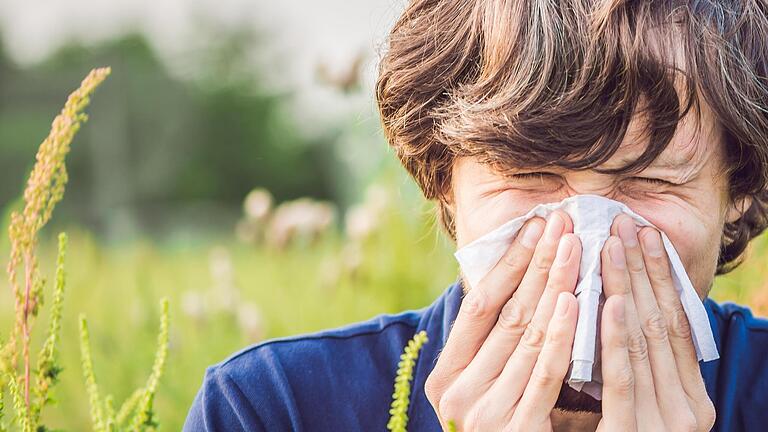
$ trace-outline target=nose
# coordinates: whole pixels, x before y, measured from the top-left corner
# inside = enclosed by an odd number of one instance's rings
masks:
[[[613,177],[609,175],[594,172],[589,169],[584,171],[574,172],[570,175],[564,176],[565,182],[565,186],[563,189],[563,199],[576,195],[591,194],[617,200],[617,186]]]

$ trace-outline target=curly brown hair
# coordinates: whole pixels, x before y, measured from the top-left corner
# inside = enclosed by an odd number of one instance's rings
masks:
[[[768,5],[765,0],[687,0],[650,1],[586,0],[413,0],[393,27],[387,39],[388,46],[380,62],[375,94],[386,138],[427,199],[437,200],[441,224],[455,241],[455,228],[448,204],[452,163],[459,156],[474,156],[493,167],[513,163],[520,167],[558,166],[569,169],[589,169],[612,174],[641,171],[656,159],[671,141],[679,121],[692,109],[701,116],[700,97],[705,100],[722,127],[726,151],[725,172],[731,201],[751,197],[751,205],[736,222],[725,224],[716,274],[725,274],[741,264],[748,242],[768,227],[768,38]],[[612,170],[594,168],[609,159],[621,144],[632,116],[641,105],[647,119],[645,130],[650,142],[643,154],[626,165]],[[674,83],[683,81],[681,96]],[[682,60],[674,54],[682,49]]]

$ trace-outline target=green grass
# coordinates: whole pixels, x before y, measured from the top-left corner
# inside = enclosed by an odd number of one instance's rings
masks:
[[[165,374],[161,380],[155,407],[163,431],[179,431],[207,366],[256,341],[245,332],[225,300],[234,293],[241,299],[234,304],[253,303],[261,315],[262,339],[314,331],[365,319],[378,314],[425,306],[456,278],[457,270],[449,243],[435,232],[434,222],[423,207],[414,211],[390,208],[378,230],[363,244],[360,265],[354,273],[344,270],[344,238],[337,232],[326,233],[317,243],[300,245],[281,251],[239,243],[233,238],[222,238],[216,243],[185,245],[158,245],[147,239],[110,247],[103,246],[86,231],[68,228],[67,285],[62,326],[61,363],[65,369],[53,394],[59,405],[44,412],[47,425],[68,430],[90,430],[89,409],[80,367],[77,315],[84,313],[88,318],[95,373],[103,394],[113,393],[117,405],[145,381],[152,366],[160,314],[159,299],[166,296],[170,302],[170,345]],[[712,295],[718,300],[732,300],[753,305],[764,315],[768,310],[759,288],[768,280],[765,267],[766,241],[764,236],[755,242],[748,262],[736,272],[718,280]],[[231,257],[233,290],[215,281],[210,269],[211,251],[227,250]],[[55,232],[44,233],[40,256],[42,269],[49,274],[55,261]],[[0,283],[0,326],[7,329],[12,320],[12,302],[5,278]],[[196,292],[211,306],[220,301],[222,305],[196,316],[187,304]],[[393,206],[414,207],[399,202]]]
[[[406,217],[393,210],[382,228],[364,243],[361,265],[354,273],[344,270],[342,250],[345,242],[337,232],[328,232],[314,244],[303,244],[281,251],[239,243],[234,238],[223,238],[217,244],[186,246],[158,246],[145,239],[114,247],[104,247],[84,230],[68,229],[67,284],[62,323],[61,363],[64,369],[53,394],[59,405],[43,412],[46,425],[69,430],[90,430],[89,409],[81,371],[78,338],[78,314],[87,315],[93,354],[94,370],[103,394],[114,393],[116,405],[126,399],[132,390],[144,384],[152,365],[159,323],[159,298],[168,297],[170,304],[170,345],[165,374],[161,380],[155,407],[162,430],[180,430],[189,407],[202,379],[205,368],[256,340],[247,335],[224,300],[235,293],[241,299],[234,304],[252,303],[260,312],[264,339],[312,331],[365,319],[377,314],[425,306],[456,278],[456,269],[447,242],[439,240],[427,216]],[[234,291],[218,286],[210,270],[211,251],[227,250],[231,257]],[[12,323],[12,303],[7,281],[0,282],[0,325],[6,329]],[[40,258],[42,270],[51,269],[55,259],[54,233],[46,233],[41,244]],[[191,292],[205,296],[207,305],[223,304],[197,316],[184,309]]]

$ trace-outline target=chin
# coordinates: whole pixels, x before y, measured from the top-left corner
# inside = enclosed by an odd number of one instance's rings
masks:
[[[600,413],[602,412],[601,405],[601,401],[595,399],[591,396],[585,393],[579,392],[571,388],[567,383],[563,383],[554,408],[567,412],[577,412]]]

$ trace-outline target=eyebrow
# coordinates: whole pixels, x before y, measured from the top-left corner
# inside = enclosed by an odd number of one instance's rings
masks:
[[[679,169],[689,165],[698,161],[700,156],[704,156],[699,152],[702,150],[698,145],[692,148],[673,152],[668,150],[674,150],[669,147],[655,158],[647,168],[675,169]],[[622,167],[623,166],[637,159],[641,155],[634,155],[630,158],[625,158],[618,160]]]
[[[701,153],[704,149],[699,146],[687,146],[683,148],[675,148],[670,145],[655,158],[647,167],[666,168],[680,168],[686,166],[695,161],[702,155]],[[642,153],[633,152],[635,153],[618,158],[617,162],[617,166],[625,166],[640,157]]]
[[[659,155],[648,167],[653,167],[669,169],[677,169],[685,166],[691,162],[687,159],[663,158]],[[622,165],[627,164],[635,160],[635,158],[630,159],[623,159],[620,161]]]
[[[692,160],[673,156],[664,157],[660,155],[645,169],[654,168],[674,170],[678,170],[690,164]],[[502,174],[513,174],[518,171],[530,169],[526,167],[517,166],[513,163],[509,164],[502,164],[496,167],[497,171]],[[636,155],[632,157],[619,159],[616,166],[625,166],[631,162],[635,161],[639,155]],[[554,166],[547,166],[539,168],[559,170],[563,168]]]

